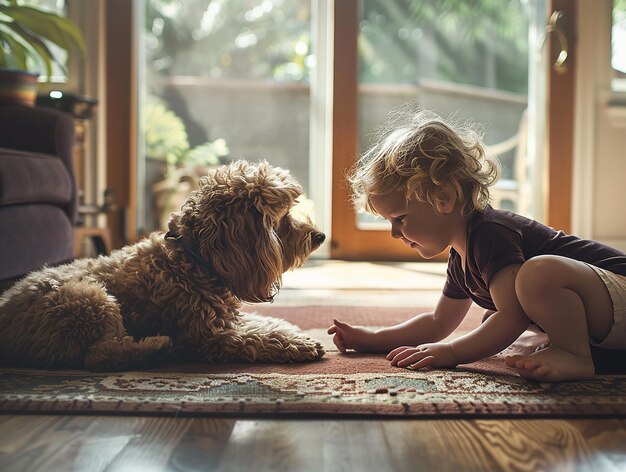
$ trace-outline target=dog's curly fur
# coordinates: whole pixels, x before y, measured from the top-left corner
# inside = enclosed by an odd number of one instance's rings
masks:
[[[271,301],[279,289],[283,272],[303,264],[324,239],[324,235],[311,223],[296,220],[288,213],[303,190],[287,171],[264,162],[256,164],[239,161],[220,167],[201,179],[200,188],[192,193],[180,211],[172,214],[167,236],[157,232],[139,242],[95,259],[79,259],[66,265],[45,268],[29,274],[0,297],[0,364],[46,368],[86,368],[92,370],[122,370],[150,366],[165,357],[207,362],[261,361],[294,362],[319,359],[324,353],[320,344],[286,321],[238,312],[243,302]]]

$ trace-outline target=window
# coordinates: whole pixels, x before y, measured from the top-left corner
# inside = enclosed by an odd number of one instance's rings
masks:
[[[197,186],[198,180],[211,166],[237,159],[255,161],[266,159],[272,164],[288,168],[304,187],[306,193],[301,209],[314,218],[316,206],[309,197],[309,144],[311,75],[315,65],[315,57],[312,52],[312,9],[310,0],[190,0],[186,1],[146,0],[143,4],[143,70],[139,72],[143,85],[140,108],[143,131],[139,188],[145,189],[138,208],[140,233],[166,228],[170,212],[179,209],[190,190]]]
[[[541,220],[543,203],[542,163],[534,158],[543,155],[543,135],[535,131],[546,127],[538,103],[545,103],[535,81],[544,79],[542,65],[538,63],[546,18],[546,0],[507,0],[474,2],[423,0],[359,0],[334,2],[335,26],[325,15],[334,3],[323,0],[142,0],[140,26],[139,110],[141,127],[138,174],[139,201],[137,210],[139,234],[165,228],[171,211],[178,209],[207,167],[233,159],[264,160],[289,168],[306,190],[306,198],[301,208],[319,224],[331,191],[325,183],[332,176],[333,199],[345,185],[345,169],[328,165],[332,149],[343,156],[331,156],[341,166],[339,159],[355,157],[370,145],[372,135],[391,109],[410,100],[441,114],[472,119],[485,126],[485,140],[503,164],[503,180],[494,193],[499,195],[497,206],[518,211]],[[320,96],[328,93],[333,90],[358,91],[358,113],[335,120],[333,142],[317,131],[326,124],[319,118],[330,109]],[[348,198],[341,197],[333,203],[332,244],[353,248],[355,237],[336,244],[341,224],[356,226]],[[381,221],[358,217],[358,229],[380,230]],[[319,72],[329,60],[326,53],[333,53],[335,66],[342,69],[334,75]],[[359,22],[346,38],[346,23]],[[334,112],[342,108],[341,97],[335,96]],[[335,45],[324,34],[324,27],[334,34]],[[358,54],[347,53],[356,38]],[[336,146],[338,134],[345,136],[345,141]],[[357,136],[352,136],[352,125],[357,124]],[[316,170],[322,160],[322,179]],[[358,55],[358,70],[352,74]],[[344,86],[337,88],[337,76]]]
[[[489,2],[452,2],[397,0],[361,0],[359,30],[359,138],[360,154],[369,147],[378,127],[385,122],[389,111],[408,102],[460,120],[469,119],[483,126],[488,153],[496,155],[502,164],[501,180],[492,191],[495,206],[529,215],[533,211],[528,179],[529,165],[526,153],[529,76],[529,36],[531,5],[525,1]],[[389,225],[368,215],[359,215],[359,226],[364,229],[378,229]],[[534,8],[542,7],[535,2]]]
[[[612,76],[613,90],[621,92],[626,92],[626,0],[614,0],[612,12],[611,56]]]
[[[67,64],[68,56],[67,51],[60,48],[53,43],[46,42],[53,55],[58,61],[53,61],[52,66],[52,77],[45,77],[45,68],[40,64],[36,64],[31,58],[30,70],[36,70],[41,69],[44,75],[39,78],[40,82],[63,83],[68,82],[67,69]],[[24,4],[32,5],[47,11],[53,12],[63,16],[67,16],[66,0],[27,0]]]

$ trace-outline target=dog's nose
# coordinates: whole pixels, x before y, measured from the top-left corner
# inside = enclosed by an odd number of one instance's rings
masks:
[[[326,237],[324,233],[319,232],[315,232],[312,236],[312,241],[315,247],[319,247],[325,240]]]

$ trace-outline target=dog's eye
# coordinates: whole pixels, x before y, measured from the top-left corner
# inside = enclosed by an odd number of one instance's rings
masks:
[[[282,217],[279,222],[279,227],[284,228],[288,226],[290,222],[289,219],[290,218],[289,215],[285,215],[287,216]]]
[[[277,226],[278,230],[279,230],[283,232],[288,230],[292,223],[291,216],[288,214],[281,218]]]
[[[291,208],[289,213],[292,217],[294,219],[301,222],[308,222],[314,213],[314,205],[312,200],[308,199],[301,195],[296,201],[294,206]]]

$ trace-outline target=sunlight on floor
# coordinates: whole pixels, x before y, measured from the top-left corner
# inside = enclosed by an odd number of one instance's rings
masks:
[[[290,305],[299,304],[349,305],[430,306],[436,303],[444,283],[446,275],[446,263],[434,262],[408,262],[404,263],[382,262],[354,262],[335,260],[311,260],[304,266],[283,275],[283,287],[276,298],[277,303]]]

